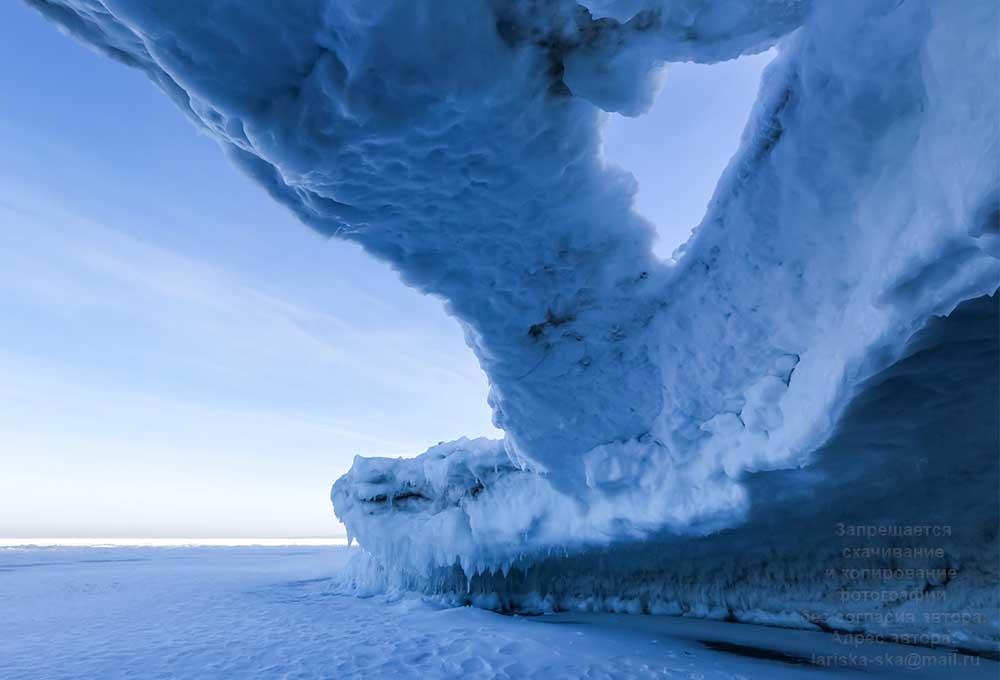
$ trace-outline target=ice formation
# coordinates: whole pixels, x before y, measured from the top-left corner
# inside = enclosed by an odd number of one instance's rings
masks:
[[[967,645],[981,648],[997,641],[995,536],[996,409],[966,418],[967,402],[944,399],[952,420],[934,425],[892,420],[897,409],[927,402],[901,388],[894,403],[883,387],[921,355],[921,335],[976,329],[962,303],[987,309],[1000,281],[997,4],[993,2],[761,0],[733,3],[698,0],[507,0],[242,2],[227,0],[150,3],[144,0],[27,0],[64,29],[108,55],[143,70],[247,172],[311,227],[358,243],[396,268],[406,283],[445,299],[491,382],[490,403],[505,439],[442,443],[413,460],[360,458],[331,491],[336,512],[369,555],[368,575],[385,583],[458,592],[493,606],[568,605],[651,608],[832,626],[857,609],[836,599],[822,563],[837,552],[816,533],[840,516],[864,523],[906,523],[922,517],[924,489],[940,494],[937,520],[963,524],[964,534],[947,542],[962,576],[922,585],[954,592],[945,609],[991,612],[984,626],[955,625]],[[602,158],[600,129],[607,111],[638,115],[652,102],[669,61],[716,62],[776,46],[780,54],[767,70],[740,147],[719,183],[704,220],[671,264],[652,257],[650,225],[632,209],[635,180]],[[997,403],[988,350],[973,367],[949,355],[965,372],[961,385],[920,373],[909,384]],[[886,503],[877,490],[920,450],[921,475],[898,475],[909,502]],[[865,421],[856,404],[876,391],[885,417]],[[872,430],[864,457],[850,441],[853,423]],[[938,434],[963,422],[961,452]],[[801,612],[814,594],[822,621]],[[897,424],[906,435],[877,444]],[[585,576],[597,560],[607,580]],[[934,331],[937,317],[949,318],[949,331]]]

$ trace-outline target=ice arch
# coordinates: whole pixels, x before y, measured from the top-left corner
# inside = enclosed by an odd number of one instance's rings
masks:
[[[714,14],[681,30],[678,17],[647,12],[629,23],[595,19],[573,3],[408,2],[354,3],[307,1],[288,6],[269,3],[217,2],[154,3],[118,1],[32,2],[70,31],[112,56],[145,70],[197,124],[220,140],[233,159],[319,231],[353,240],[393,264],[407,283],[442,297],[466,328],[469,341],[490,378],[496,423],[507,433],[507,451],[535,469],[564,468],[563,460],[618,438],[633,439],[650,431],[662,405],[655,343],[648,325],[663,297],[665,274],[650,255],[650,228],[630,209],[634,183],[627,173],[602,165],[598,156],[600,111],[589,99],[608,107],[636,111],[654,90],[645,81],[663,57],[713,60],[767,47],[795,24],[752,15],[730,26]],[[565,489],[582,487],[582,473],[568,468],[552,478]],[[616,45],[633,34],[642,37],[642,50],[624,52]],[[687,36],[701,30],[710,38],[692,41]]]
[[[124,0],[33,1],[34,5],[68,30],[112,56],[145,70],[197,124],[219,139],[233,159],[318,230],[360,242],[369,251],[390,261],[409,284],[446,299],[490,378],[496,423],[506,432],[506,449],[522,466],[556,471],[549,479],[561,489],[576,493],[586,485],[583,469],[564,462],[597,447],[648,436],[665,402],[651,321],[664,301],[667,273],[650,255],[650,228],[630,209],[634,184],[629,174],[602,164],[598,155],[600,109],[638,111],[654,91],[657,71],[664,58],[714,60],[768,47],[803,16],[805,4],[760,2],[760,10],[735,19],[716,11],[665,12],[652,5],[624,22],[594,18],[576,3],[406,2],[364,3],[300,2],[278,11],[273,3],[210,2],[149,3]]]
[[[279,2],[96,0],[27,0],[63,28],[112,57],[143,70],[244,169],[315,229],[354,241],[393,264],[407,283],[446,300],[491,382],[491,404],[505,440],[446,443],[411,461],[360,459],[332,491],[337,512],[376,560],[417,584],[457,564],[467,574],[510,565],[522,556],[660,534],[708,534],[753,516],[746,475],[808,466],[864,379],[892,364],[929,319],[998,289],[998,144],[996,6],[991,0],[850,3],[762,0],[733,4],[690,0],[492,1]],[[782,55],[768,68],[741,147],[721,179],[704,221],[677,267],[661,266],[650,255],[650,228],[631,208],[634,184],[628,174],[599,160],[599,123],[606,110],[638,115],[652,99],[666,60],[719,61],[777,44]]]

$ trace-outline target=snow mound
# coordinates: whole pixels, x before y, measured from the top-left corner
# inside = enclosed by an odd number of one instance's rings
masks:
[[[381,568],[418,587],[457,567],[465,578],[539,560],[549,554],[669,536],[704,536],[744,526],[769,505],[751,493],[754,475],[817,467],[820,451],[867,380],[906,357],[910,341],[932,319],[996,290],[1000,281],[997,5],[991,0],[839,3],[760,0],[739,4],[659,0],[379,2],[312,0],[283,5],[222,0],[149,3],[142,0],[27,0],[64,29],[112,57],[143,70],[240,166],[309,225],[326,234],[355,241],[396,268],[405,282],[446,301],[491,382],[490,404],[504,440],[442,444],[413,461],[359,460],[331,492],[337,513]],[[632,209],[635,180],[601,156],[601,127],[608,110],[637,115],[653,100],[669,60],[720,61],[776,45],[781,54],[767,70],[740,148],[721,179],[703,222],[671,264],[652,257],[650,225]],[[988,440],[989,425],[978,423],[979,442]]]

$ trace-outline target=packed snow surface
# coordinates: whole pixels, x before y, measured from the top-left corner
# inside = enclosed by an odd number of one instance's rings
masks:
[[[57,548],[0,549],[0,676],[7,680],[65,680],[81,678],[184,678],[190,680],[233,678],[464,678],[477,679],[682,678],[707,680],[773,678],[870,678],[874,669],[880,678],[996,678],[997,662],[952,652],[849,639],[837,640],[826,634],[677,618],[574,614],[538,617],[511,617],[468,607],[442,608],[411,597],[393,601],[381,597],[362,599],[338,593],[341,567],[354,547],[297,547]]]
[[[802,536],[779,528],[803,504],[826,509],[821,494],[779,507],[781,484],[753,495],[753,479],[803,469],[784,480],[792,489],[817,474],[825,444],[867,381],[912,354],[915,333],[965,302],[995,293],[1000,279],[997,3],[993,0],[940,1],[654,0],[507,0],[242,2],[237,0],[27,0],[64,29],[113,58],[145,71],[202,130],[216,138],[230,157],[304,221],[325,234],[352,240],[397,269],[405,282],[446,301],[491,382],[490,403],[504,440],[442,443],[415,460],[361,459],[333,488],[335,510],[370,555],[369,575],[432,590],[564,552],[674,536],[700,537],[755,524],[788,548]],[[651,255],[652,227],[633,210],[634,178],[601,155],[601,127],[609,111],[638,116],[653,100],[670,61],[716,62],[776,46],[779,55],[766,71],[741,144],[718,186],[702,223],[669,263]],[[995,417],[970,423],[967,468],[933,478],[946,509],[960,496],[973,504],[977,536],[961,541],[962,575],[951,588],[989,609],[995,576],[995,532],[981,533],[995,503],[995,488],[976,483],[966,491],[956,480],[993,478]],[[819,494],[911,462],[899,448],[896,458],[826,462],[824,484],[805,485]],[[962,631],[978,647],[1000,638],[995,609],[986,629]],[[946,463],[952,453],[944,440],[927,455]],[[816,574],[797,572],[805,589],[817,587]],[[740,583],[769,579],[740,567]],[[796,570],[787,551],[775,554],[782,568]],[[862,520],[883,525],[899,518],[867,515]],[[736,602],[733,611],[758,612],[754,605]],[[964,552],[979,541],[979,559]]]

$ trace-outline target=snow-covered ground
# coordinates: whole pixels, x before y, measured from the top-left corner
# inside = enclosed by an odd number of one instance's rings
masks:
[[[377,597],[364,599],[337,593],[338,575],[353,550],[339,546],[128,547],[41,547],[0,549],[0,676],[6,680],[81,678],[436,678],[722,678],[995,678],[1000,671],[997,662],[941,650],[835,639],[829,634],[675,617],[566,613],[535,617],[511,617],[469,607],[443,608],[414,597],[392,601]]]

